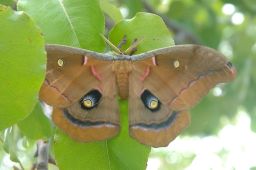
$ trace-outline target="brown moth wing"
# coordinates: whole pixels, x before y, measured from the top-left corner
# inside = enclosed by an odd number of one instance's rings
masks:
[[[117,91],[115,76],[112,71],[112,66],[111,62],[98,59],[91,53],[87,54],[82,50],[64,46],[51,45],[46,47],[47,53],[47,71],[45,81],[40,90],[40,99],[51,105],[54,109],[52,117],[56,125],[68,133],[72,137],[81,141],[86,141],[101,140],[109,138],[117,134],[119,130],[119,117],[118,104],[116,99]],[[97,107],[87,110],[81,107],[81,101],[86,94],[94,89],[101,94],[101,97]]]
[[[91,110],[86,110],[82,109],[79,102],[77,102],[68,107],[63,109],[61,108],[54,108],[52,118],[54,122],[57,126],[63,130],[71,137],[76,140],[86,142],[104,140],[112,137],[118,134],[119,130],[119,111],[118,106],[115,99],[112,99],[107,97],[103,97],[100,102],[98,107]]]
[[[136,139],[143,144],[155,147],[166,146],[185,128],[189,125],[190,119],[190,114],[186,111],[181,111],[177,112],[173,110],[167,105],[162,104],[160,110],[156,112],[153,112],[146,108],[141,100],[140,96],[138,96],[138,92],[141,93],[144,89],[143,83],[137,83],[141,80],[136,79],[136,75],[130,76],[129,97],[129,131],[131,136]]]
[[[47,68],[46,77],[44,82],[40,90],[39,97],[48,104],[52,106],[63,107],[69,106],[71,104],[75,101],[81,98],[81,96],[94,88],[104,91],[105,95],[110,96],[116,95],[116,87],[111,85],[115,83],[114,76],[111,70],[112,67],[111,62],[97,59],[90,54],[86,55],[82,53],[82,52],[70,47],[54,45],[48,45],[46,49],[47,51]],[[62,62],[63,64],[61,67],[58,62]]]
[[[147,53],[155,58],[151,60],[150,58],[134,62],[133,66],[133,70],[130,75],[129,100],[129,114],[130,134],[142,143],[156,147],[165,146],[178,135],[181,130],[188,126],[189,122],[189,115],[187,110],[194,106],[208,91],[218,83],[230,81],[235,78],[235,70],[222,54],[210,48],[194,45],[179,45],[160,51],[162,52]],[[150,91],[161,103],[159,110],[152,112],[142,104],[141,94],[146,90]]]

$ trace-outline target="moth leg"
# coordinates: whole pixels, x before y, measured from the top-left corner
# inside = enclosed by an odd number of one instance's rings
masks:
[[[115,53],[119,54],[123,54],[121,50],[117,47],[103,35],[101,33],[100,35],[103,39]]]
[[[128,36],[124,35],[117,47],[117,48],[121,50],[122,46],[126,44],[127,42],[127,37]]]
[[[143,41],[143,39],[139,40],[136,38],[135,38],[131,44],[130,47],[129,47],[125,50],[124,54],[131,55],[133,55],[137,50],[138,45]]]

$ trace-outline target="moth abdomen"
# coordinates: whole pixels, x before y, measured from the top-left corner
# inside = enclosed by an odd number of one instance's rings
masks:
[[[116,76],[116,81],[118,89],[119,95],[121,98],[122,99],[126,99],[128,97],[129,91],[129,74],[131,71],[131,63],[128,61],[115,61],[115,63],[113,65],[113,70]]]
[[[116,75],[116,79],[119,91],[119,95],[122,99],[126,99],[128,96],[129,89],[128,84],[128,74],[124,73],[120,73]]]

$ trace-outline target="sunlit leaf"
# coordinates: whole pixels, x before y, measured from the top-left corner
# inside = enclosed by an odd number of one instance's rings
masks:
[[[123,51],[129,47],[136,38],[140,42],[137,48],[137,49],[136,53],[140,53],[151,50],[155,49],[174,45],[174,42],[172,38],[172,35],[160,17],[156,15],[148,13],[137,13],[136,16],[131,19],[124,20],[120,22],[110,31],[109,36],[110,41],[117,46],[122,40],[125,35],[127,38],[127,42],[122,48]]]
[[[44,42],[41,33],[35,24],[27,15],[22,12],[17,12],[13,11],[8,7],[0,6],[0,23],[1,27],[0,32],[0,82],[1,85],[0,92],[0,129],[3,129],[24,118],[31,112],[37,100],[37,94],[44,78],[45,57],[44,46]]]
[[[43,32],[47,43],[53,43],[69,45],[88,49],[98,51],[103,51],[105,46],[104,47],[104,42],[100,36],[100,34],[104,33],[104,19],[103,14],[100,9],[98,1],[70,0],[61,1],[59,0],[32,1],[26,0],[19,0],[18,3],[18,9],[26,11],[37,23],[39,25]]]

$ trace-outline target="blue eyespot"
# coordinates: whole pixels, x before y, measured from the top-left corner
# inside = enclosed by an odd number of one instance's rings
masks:
[[[151,111],[154,112],[158,111],[160,109],[161,103],[159,99],[155,96],[148,90],[145,90],[141,95],[141,99],[145,107]]]
[[[81,98],[80,102],[81,108],[85,109],[86,110],[90,110],[94,108],[98,105],[100,100],[102,96],[100,92],[97,90],[93,90],[89,92]]]

